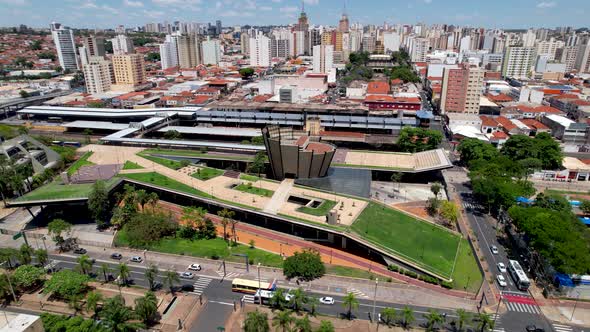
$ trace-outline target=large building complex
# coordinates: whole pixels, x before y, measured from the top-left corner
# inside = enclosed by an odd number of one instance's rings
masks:
[[[505,52],[503,65],[502,68],[502,76],[516,78],[518,79],[531,77],[531,73],[536,59],[536,49],[533,47],[508,47]]]
[[[79,70],[79,65],[78,60],[76,55],[76,51],[74,38],[72,30],[66,27],[61,26],[61,24],[57,23],[53,23],[51,26],[51,32],[58,56],[59,62],[61,67],[65,70]]]
[[[259,30],[254,36],[249,39],[250,65],[258,67],[269,67],[271,64],[271,39],[265,36]]]

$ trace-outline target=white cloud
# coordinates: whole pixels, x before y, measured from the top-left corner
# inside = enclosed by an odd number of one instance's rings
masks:
[[[264,11],[272,11],[272,7],[268,6],[262,6],[258,8],[261,10]]]
[[[132,7],[143,7],[143,3],[141,1],[125,0],[123,2],[125,6]]]
[[[26,0],[0,0],[0,4],[4,4],[14,6],[21,6],[28,5],[28,1]]]
[[[279,10],[280,12],[285,13],[293,13],[299,11],[299,8],[294,6],[288,6],[286,7],[281,7]]]
[[[281,0],[270,0],[274,3],[280,3],[283,1]]]
[[[315,5],[319,4],[319,0],[304,0],[305,5],[306,4]]]
[[[153,3],[160,6],[177,6],[192,5],[196,5],[201,4],[201,0],[152,0]]]
[[[552,1],[543,1],[537,4],[537,8],[551,8],[556,6],[556,2]]]
[[[425,3],[428,4],[432,3],[432,0],[424,0]]]

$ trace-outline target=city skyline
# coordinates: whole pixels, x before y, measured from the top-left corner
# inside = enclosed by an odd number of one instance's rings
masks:
[[[191,21],[204,23],[222,20],[225,26],[238,25],[284,25],[293,23],[301,10],[301,1],[293,0],[250,0],[240,1],[218,0],[208,5],[202,0],[181,1],[177,0],[109,0],[100,2],[88,0],[82,2],[64,1],[58,6],[47,1],[33,0],[0,0],[0,11],[6,13],[3,26],[15,26],[22,24],[34,27],[45,27],[52,21],[58,21],[70,26],[80,28],[113,28],[121,23],[127,27],[142,26],[146,23],[155,22]],[[405,3],[380,0],[372,0],[369,7],[365,2],[354,0],[347,0],[346,7],[352,23],[371,24],[414,24],[420,22],[427,24],[449,24],[491,28],[522,29],[530,27],[541,27],[552,28],[558,26],[584,27],[587,23],[584,16],[590,9],[590,4],[581,0],[570,1],[566,4],[560,1],[539,0],[528,0],[515,3],[505,0],[483,3],[474,3],[461,0],[421,0]],[[344,10],[343,1],[304,0],[305,10],[309,17],[311,24],[322,25],[336,25]],[[569,9],[578,8],[574,11]]]

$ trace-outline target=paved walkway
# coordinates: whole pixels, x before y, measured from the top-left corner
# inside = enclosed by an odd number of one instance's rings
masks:
[[[284,179],[280,184],[269,201],[266,204],[264,208],[264,212],[270,213],[276,215],[279,209],[287,200],[290,192],[294,185],[294,179]]]

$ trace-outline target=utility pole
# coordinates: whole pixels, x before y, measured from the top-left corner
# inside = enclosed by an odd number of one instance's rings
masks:
[[[259,303],[259,307],[262,303],[262,299],[260,291],[261,291],[261,286],[260,273],[260,269],[261,263],[259,262],[257,266],[258,270],[258,291]]]
[[[497,325],[496,324],[496,322],[498,315],[499,307],[502,301],[502,296],[500,293],[500,298],[498,302],[498,304],[496,310],[496,311],[493,322],[493,326]]]
[[[574,320],[573,319],[576,308],[578,302],[580,297],[580,293],[578,292],[577,298],[574,304],[574,305],[571,317],[570,316],[570,321]]]
[[[371,318],[374,319],[375,319],[376,301],[377,290],[378,284],[378,278],[376,278],[375,281],[374,302],[373,300],[373,309]]]

